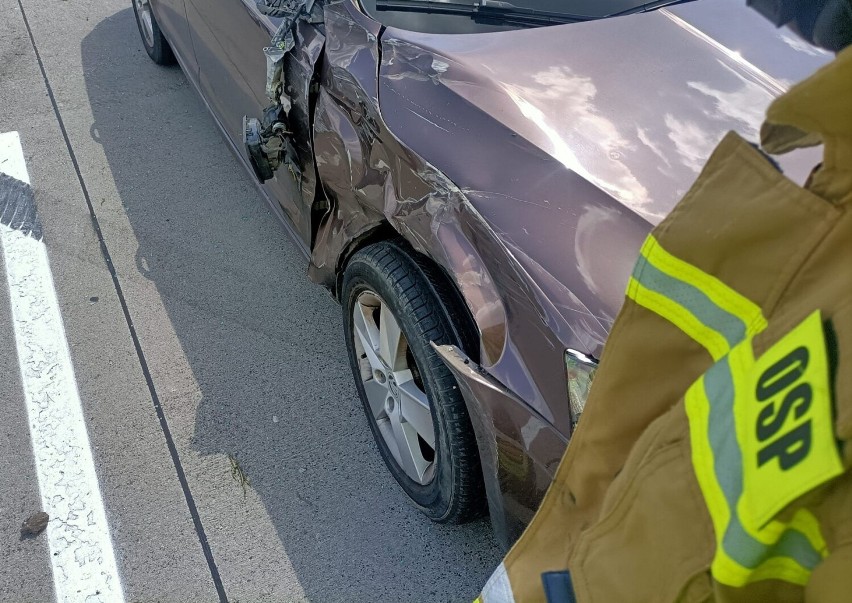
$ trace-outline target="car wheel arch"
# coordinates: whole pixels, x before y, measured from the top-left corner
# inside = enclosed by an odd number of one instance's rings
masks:
[[[447,310],[459,332],[459,340],[464,342],[463,350],[469,357],[478,362],[480,349],[478,328],[469,308],[457,284],[442,265],[429,256],[418,251],[387,222],[382,221],[360,236],[353,239],[340,255],[335,277],[334,297],[339,303],[345,271],[350,259],[360,250],[370,245],[384,241],[390,242],[399,247],[414,260],[414,264],[420,268],[422,273],[428,271],[430,279],[440,278],[439,286],[448,293],[450,298]],[[438,293],[437,287],[433,287],[435,296],[444,300],[447,296]]]

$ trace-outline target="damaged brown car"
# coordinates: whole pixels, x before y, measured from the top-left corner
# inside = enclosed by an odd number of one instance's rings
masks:
[[[415,504],[435,522],[460,522],[489,510],[499,538],[508,544],[531,517],[549,484],[583,407],[585,395],[643,238],[686,191],[715,144],[729,128],[756,139],[761,116],[770,100],[827,59],[746,10],[744,0],[657,1],[597,0],[432,1],[428,0],[153,0],[133,0],[144,47],[157,63],[178,62],[200,93],[238,156],[256,174],[261,190],[307,256],[310,279],[327,287],[341,304],[349,358],[370,428],[389,470]],[[802,179],[801,161],[783,166],[795,178]]]

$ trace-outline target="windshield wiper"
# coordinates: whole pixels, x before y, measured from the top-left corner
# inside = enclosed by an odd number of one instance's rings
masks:
[[[622,11],[613,13],[600,18],[607,18],[652,11],[666,7],[694,1],[695,0],[656,0]]]
[[[376,0],[376,10],[385,11],[416,12],[468,16],[476,21],[496,22],[524,25],[543,25],[562,24],[588,20],[597,18],[566,13],[545,11],[517,6],[503,0],[480,0],[472,3],[452,2],[446,2],[439,0]]]
[[[495,22],[522,25],[548,25],[572,23],[595,20],[654,10],[670,5],[693,1],[694,0],[655,0],[616,13],[594,16],[542,10],[514,5],[510,2],[501,0],[479,0],[471,3],[435,0],[376,0],[376,8],[380,11],[418,12],[427,13],[468,16],[476,21]]]

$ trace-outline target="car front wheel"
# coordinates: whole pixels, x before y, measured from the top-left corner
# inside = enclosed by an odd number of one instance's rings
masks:
[[[430,342],[461,346],[466,335],[452,322],[452,311],[460,304],[435,268],[393,242],[380,242],[357,252],[347,266],[343,279],[342,300],[347,348],[358,391],[371,429],[385,464],[405,492],[431,520],[446,523],[459,523],[480,515],[485,508],[482,480],[476,444],[466,406],[453,376],[432,348]]]

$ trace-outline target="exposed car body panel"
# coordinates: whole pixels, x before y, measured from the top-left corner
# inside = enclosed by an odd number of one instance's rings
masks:
[[[186,9],[199,69],[199,85],[212,109],[222,123],[229,138],[241,147],[243,115],[257,115],[268,102],[265,92],[265,58],[260,50],[268,43],[276,22],[258,12],[253,2],[238,0],[216,3],[205,0],[186,0]],[[293,139],[298,146],[301,174],[299,181],[285,174],[263,185],[270,195],[280,203],[302,241],[310,242],[312,234],[311,206],[316,186],[310,127],[309,87],[324,44],[324,37],[317,29],[301,22],[297,30],[298,44],[287,60],[285,67],[292,90],[294,134]]]
[[[455,376],[464,396],[471,415],[479,449],[490,513],[496,539],[505,546],[515,541],[530,521],[554,477],[567,441],[550,423],[533,411],[510,391],[497,382],[456,348],[449,346],[436,346],[437,351]]]
[[[313,280],[335,291],[341,261],[352,244],[384,222],[382,208],[381,175],[371,168],[371,152],[377,141],[379,117],[376,77],[379,61],[379,25],[347,4],[328,6],[325,11],[326,43],[324,68],[320,77],[322,86],[314,115],[313,131],[317,170],[330,204],[318,227],[316,241],[313,247],[309,274]],[[340,204],[351,195],[356,204]]]
[[[570,347],[598,356],[623,299],[624,288],[642,240],[691,185],[716,142],[731,128],[755,139],[764,107],[791,81],[828,59],[796,48],[765,22],[756,23],[742,51],[702,31],[716,28],[720,20],[752,17],[739,0],[702,1],[644,15],[536,29],[439,36],[384,28],[348,0],[325,5],[323,26],[298,23],[296,47],[284,64],[302,180],[282,169],[262,189],[279,202],[310,254],[309,277],[335,292],[347,258],[363,241],[394,234],[437,263],[457,287],[480,334],[480,350],[466,350],[468,365],[460,354],[440,353],[457,376],[476,429],[493,519],[499,535],[509,542],[538,505],[572,430],[565,377],[564,350]],[[192,45],[174,45],[183,65],[199,65],[187,74],[198,86],[233,145],[240,146],[243,115],[259,114],[266,104],[262,48],[277,25],[245,0],[185,0]],[[801,155],[783,166],[800,181],[815,162]],[[163,29],[170,40],[187,35],[179,24]],[[157,0],[155,14],[168,4],[173,9],[178,0]]]

